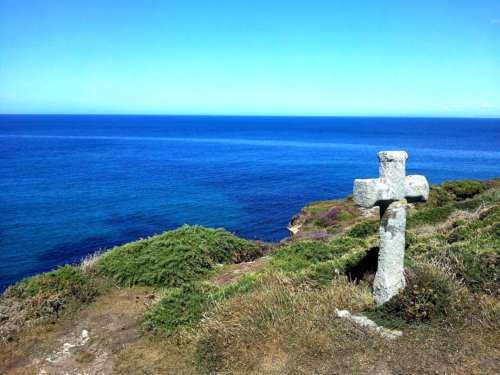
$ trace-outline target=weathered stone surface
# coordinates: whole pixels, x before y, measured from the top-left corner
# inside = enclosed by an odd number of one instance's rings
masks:
[[[404,273],[404,255],[407,200],[411,202],[424,201],[428,199],[429,187],[426,177],[417,175],[405,177],[405,166],[408,155],[403,151],[383,151],[378,153],[380,178],[374,179],[355,179],[353,190],[354,194],[353,199],[355,203],[366,208],[380,206],[381,219],[379,232],[380,236],[380,248],[377,271],[374,282],[374,296],[378,306],[389,300],[405,286]]]
[[[389,339],[395,339],[403,335],[402,331],[397,330],[391,330],[384,327],[378,325],[373,321],[365,316],[359,315],[355,315],[351,314],[348,310],[336,310],[336,314],[339,318],[348,320],[356,324],[365,329],[379,333],[382,336]]]
[[[417,202],[423,202],[428,200],[429,192],[429,185],[427,180],[424,176],[418,175],[410,175],[405,178],[405,197],[410,203]]]
[[[404,187],[405,185],[405,166],[408,156],[406,152],[402,151],[382,151],[378,153],[379,165],[379,171],[380,179],[382,179],[390,191],[390,194],[387,194],[387,200],[399,200],[404,199],[405,191]]]
[[[406,200],[402,200],[391,203],[385,210],[381,210],[381,219],[379,231],[380,239],[380,247],[378,259],[378,265],[373,286],[373,292],[377,305],[381,305],[389,300],[401,290],[405,286],[404,271],[405,230],[406,224]]]
[[[368,208],[376,206],[388,205],[389,204],[400,196],[394,186],[387,179],[381,178],[376,179],[356,179],[354,182],[353,197],[354,203],[363,207]],[[398,199],[404,199],[404,194],[403,196]]]

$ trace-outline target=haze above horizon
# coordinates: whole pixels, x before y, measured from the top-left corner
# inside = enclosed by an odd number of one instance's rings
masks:
[[[0,1],[0,113],[133,114],[361,116],[425,116],[500,117],[500,3],[496,1],[422,1],[412,4],[388,1],[231,1],[133,2],[105,1]]]

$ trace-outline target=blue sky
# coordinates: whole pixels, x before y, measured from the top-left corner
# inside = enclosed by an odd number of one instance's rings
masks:
[[[154,1],[58,1],[0,0],[0,113],[102,113],[175,114],[297,115],[390,115],[500,117],[500,1],[496,0],[344,1],[271,1],[204,0]]]

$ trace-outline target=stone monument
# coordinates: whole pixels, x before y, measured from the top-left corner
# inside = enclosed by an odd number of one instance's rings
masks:
[[[379,229],[380,241],[380,247],[378,259],[378,264],[373,287],[373,292],[377,305],[381,305],[388,301],[401,290],[405,287],[404,270],[405,232],[407,202],[427,201],[429,193],[429,186],[425,177],[418,175],[405,176],[405,164],[408,157],[407,153],[403,151],[383,151],[378,153],[379,163],[379,178],[373,179],[354,179],[354,203],[368,209],[375,206],[380,206],[380,225]]]

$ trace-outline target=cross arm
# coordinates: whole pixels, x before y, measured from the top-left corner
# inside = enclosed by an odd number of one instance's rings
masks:
[[[368,179],[355,179],[354,183],[353,196],[354,203],[363,207],[370,208],[376,206],[382,206],[387,205],[397,200],[406,199],[410,202],[419,202],[428,200],[429,190],[429,186],[425,177],[419,175],[405,176],[404,187],[404,196],[401,195],[401,190],[392,184],[389,180],[384,178]]]
[[[429,185],[427,180],[424,176],[418,175],[410,175],[405,177],[405,197],[410,203],[415,202],[423,202],[428,200],[429,192]]]
[[[363,207],[369,208],[386,204],[388,204],[392,201],[397,200],[396,193],[387,182],[385,178],[379,178],[375,179],[355,179],[354,183],[353,196],[354,203]],[[404,197],[400,197],[401,200]]]

